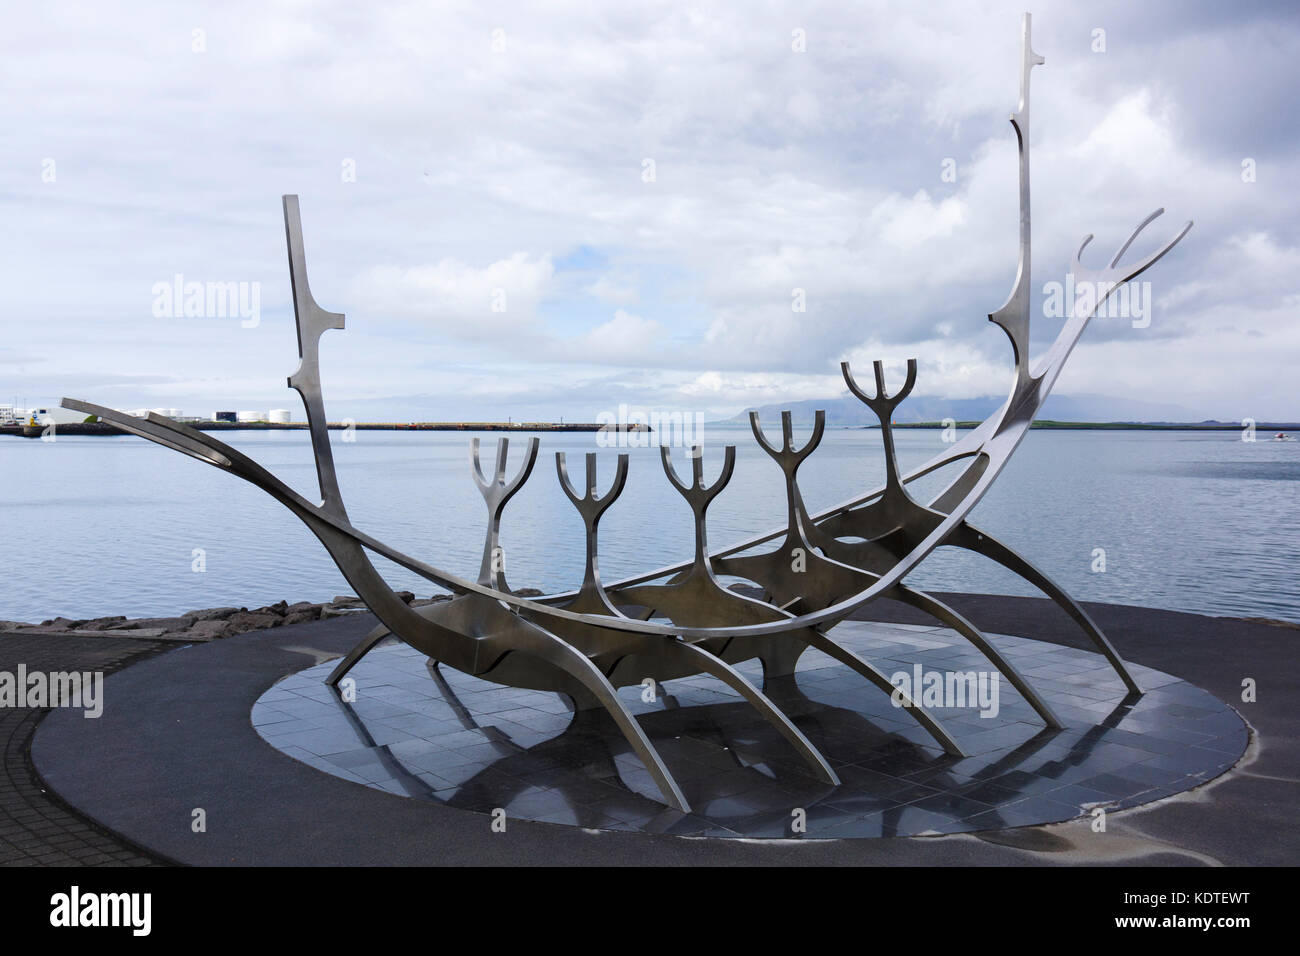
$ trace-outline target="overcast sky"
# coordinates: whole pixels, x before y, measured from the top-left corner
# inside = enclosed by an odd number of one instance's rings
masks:
[[[66,394],[121,408],[302,409],[284,383],[297,364],[280,195],[300,194],[312,291],[324,309],[347,313],[347,330],[323,338],[323,379],[331,419],[593,419],[621,403],[729,416],[745,406],[842,394],[838,362],[921,359],[915,394],[956,399],[1007,393],[1012,362],[1005,336],[985,318],[1003,302],[1016,274],[1016,139],[1007,118],[1017,102],[1021,2],[924,4],[417,3],[25,4],[8,8],[0,42],[4,292],[0,323],[0,401],[50,402]],[[1091,264],[1100,265],[1153,208],[1167,209],[1134,252],[1140,256],[1191,218],[1196,226],[1174,252],[1146,274],[1153,298],[1148,328],[1121,318],[1094,321],[1056,390],[1178,405],[1196,418],[1300,419],[1300,201],[1296,111],[1300,19],[1291,3],[1039,3],[1034,7],[1034,46],[1047,63],[1033,72],[1034,290],[1063,279],[1071,252],[1092,232]],[[183,281],[257,283],[259,318],[159,315],[158,284]],[[1035,315],[1035,348],[1053,339],[1061,320]],[[792,310],[793,289],[805,289],[806,312]]]

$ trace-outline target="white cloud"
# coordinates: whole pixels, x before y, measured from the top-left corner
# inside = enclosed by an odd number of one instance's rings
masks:
[[[619,365],[638,365],[643,358],[661,350],[667,337],[667,331],[659,322],[631,314],[620,309],[616,311],[614,318],[585,333],[572,342],[557,343],[560,349],[577,360],[589,363],[605,363]]]
[[[400,418],[404,395],[483,400],[482,417],[508,417],[520,401],[561,412],[601,391],[708,402],[719,415],[752,403],[839,394],[837,361],[916,355],[922,362],[917,394],[959,397],[1005,391],[1006,340],[984,319],[1010,288],[1016,261],[1016,140],[1005,118],[1018,98],[1019,5],[1001,0],[980,8],[955,0],[914,9],[881,3],[672,8],[653,3],[548,5],[228,3],[205,15],[206,53],[191,52],[191,24],[161,1],[124,14],[58,3],[13,10],[0,45],[7,66],[0,105],[11,161],[0,172],[11,283],[0,329],[26,356],[0,387],[26,394],[73,392],[85,381],[128,406],[252,403],[260,381],[273,399],[295,357],[277,196],[300,192],[313,292],[325,308],[349,313],[348,331],[327,340],[326,392],[338,401],[391,399]],[[1282,18],[1247,28],[1205,12],[1169,8],[1180,29],[1154,31],[1159,12],[1110,11],[1111,53],[1090,52],[1090,20],[1068,3],[1046,3],[1034,15],[1035,45],[1048,64],[1033,72],[1034,287],[1061,276],[1081,237],[1097,233],[1088,261],[1101,262],[1156,205],[1170,210],[1133,249],[1140,256],[1191,217],[1198,223],[1181,247],[1148,274],[1159,307],[1148,331],[1101,323],[1089,330],[1057,388],[1191,405],[1208,417],[1230,404],[1260,408],[1257,417],[1294,417],[1294,339],[1300,163],[1282,121],[1228,124],[1290,97],[1294,75],[1253,70],[1261,35],[1282,53],[1299,49],[1297,24]],[[148,289],[177,271],[196,278],[261,282],[264,321],[253,333],[213,323],[161,325],[148,316]],[[554,267],[578,248],[594,249],[608,266],[573,273]],[[1220,366],[1254,370],[1204,388]],[[1242,182],[1240,160],[1258,158],[1258,182]],[[40,181],[42,159],[57,160],[57,182]],[[807,53],[790,50],[794,27],[807,30]],[[791,311],[792,289],[805,289],[807,312]],[[956,160],[956,183],[940,179],[943,159]],[[656,181],[641,180],[643,158],[655,159]],[[505,290],[506,312],[492,312],[492,290]],[[355,162],[356,182],[341,180],[343,161]],[[492,51],[494,28],[505,30],[505,50]],[[1035,349],[1055,330],[1039,321]],[[134,377],[108,383],[105,366]]]
[[[432,265],[410,267],[374,266],[359,278],[355,288],[358,305],[380,315],[415,318],[427,322],[444,334],[457,338],[492,339],[504,333],[525,337],[537,334],[536,306],[548,291],[555,273],[550,259],[521,252],[478,269],[456,259],[444,259]]]
[[[602,275],[591,283],[583,287],[583,292],[603,302],[618,305],[628,305],[633,303],[637,300],[638,292],[631,278]]]
[[[909,252],[933,239],[952,236],[955,229],[965,223],[966,207],[962,199],[953,196],[935,203],[925,190],[919,190],[910,200],[891,195],[877,205],[870,216],[869,223],[885,243]]]

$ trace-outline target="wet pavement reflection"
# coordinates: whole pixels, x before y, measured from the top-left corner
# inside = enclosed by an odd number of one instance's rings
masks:
[[[1088,652],[996,634],[993,641],[1045,697],[1067,726],[1050,731],[1005,679],[999,680],[996,715],[971,705],[932,708],[969,756],[946,755],[910,716],[855,673],[814,650],[803,655],[796,676],[767,683],[765,692],[827,758],[841,779],[839,788],[817,781],[783,737],[735,693],[714,678],[699,676],[666,682],[650,702],[638,686],[619,691],[680,785],[694,811],[687,815],[663,806],[655,784],[604,710],[577,713],[559,694],[508,688],[432,665],[417,651],[396,642],[375,649],[352,670],[357,698],[349,704],[323,682],[333,663],[308,668],[276,684],[256,702],[250,718],[263,739],[287,755],[338,777],[400,795],[484,813],[503,807],[508,817],[590,828],[720,837],[870,838],[996,829],[1067,820],[1093,811],[1137,806],[1194,787],[1225,772],[1247,746],[1247,729],[1234,711],[1204,691],[1171,676],[1135,664],[1131,669],[1146,694],[1134,701],[1102,657]],[[845,622],[834,630],[837,639],[887,673],[987,673],[988,662],[956,634],[944,628]],[[737,668],[761,686],[761,667],[753,660]]]

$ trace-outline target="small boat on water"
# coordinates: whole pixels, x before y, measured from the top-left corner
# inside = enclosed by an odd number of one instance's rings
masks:
[[[1278,432],[1273,438],[1274,441],[1296,441],[1294,437],[1290,436],[1283,432]]]

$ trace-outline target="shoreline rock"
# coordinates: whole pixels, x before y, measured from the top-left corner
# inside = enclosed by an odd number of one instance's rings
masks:
[[[291,604],[283,600],[261,608],[222,607],[191,610],[174,617],[130,618],[121,615],[87,619],[51,618],[37,624],[0,620],[0,634],[129,638],[174,641],[180,643],[206,642],[257,630],[288,626],[366,611],[365,603],[354,595],[339,595],[329,602],[317,603],[303,601]],[[450,595],[440,594],[420,600],[410,591],[398,591],[397,596],[414,608],[450,600]]]

